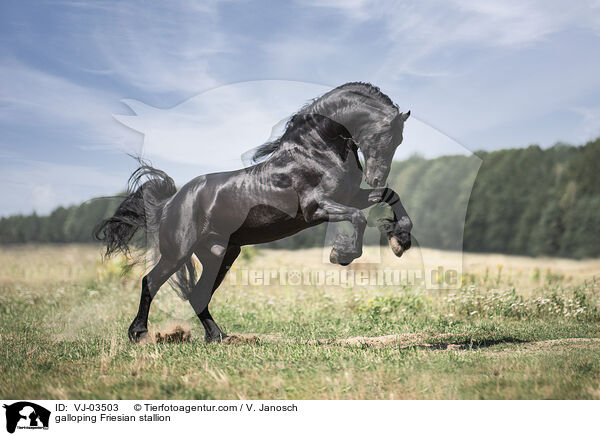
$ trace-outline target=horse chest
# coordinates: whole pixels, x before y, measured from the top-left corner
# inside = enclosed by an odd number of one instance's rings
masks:
[[[336,178],[335,183],[330,185],[329,189],[324,191],[324,194],[333,200],[343,203],[347,202],[354,198],[360,187],[362,179],[362,172],[357,169],[348,169],[340,173],[339,177]]]

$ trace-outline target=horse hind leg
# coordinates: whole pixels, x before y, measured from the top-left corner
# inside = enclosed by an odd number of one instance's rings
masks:
[[[142,338],[146,336],[148,330],[147,328],[148,318],[151,302],[160,288],[169,278],[173,274],[179,269],[183,261],[177,261],[169,260],[161,256],[158,262],[147,275],[143,277],[141,295],[138,312],[128,330],[128,336],[131,341],[135,343],[139,342]]]
[[[223,333],[212,317],[209,311],[208,306],[213,294],[220,285],[225,277],[231,266],[237,258],[241,250],[239,246],[229,245],[221,250],[217,250],[214,244],[210,249],[205,251],[197,251],[196,255],[200,260],[203,265],[202,275],[195,286],[190,296],[189,301],[202,324],[205,330],[205,339],[207,343],[221,341],[228,336]]]

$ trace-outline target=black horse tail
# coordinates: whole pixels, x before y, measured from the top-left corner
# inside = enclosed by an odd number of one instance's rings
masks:
[[[116,210],[114,215],[102,221],[96,228],[94,234],[97,239],[106,242],[106,257],[116,252],[121,252],[128,255],[130,250],[130,244],[137,231],[143,229],[150,238],[157,236],[159,224],[165,204],[177,191],[174,181],[164,172],[155,168],[140,160],[140,167],[129,177],[128,188],[123,200]],[[194,261],[191,257],[180,269],[170,281],[181,298],[188,299],[197,281],[198,275]],[[137,263],[139,258],[133,260],[131,265]]]
[[[180,297],[185,300],[188,300],[194,289],[199,277],[198,275],[196,266],[193,255],[175,274],[169,281],[172,286]]]
[[[113,215],[99,223],[94,232],[94,236],[106,244],[106,257],[118,251],[128,255],[131,241],[139,228],[150,234],[156,234],[164,206],[167,200],[175,194],[177,190],[173,179],[164,172],[153,167],[140,160],[141,166],[129,177],[128,188],[123,200]]]

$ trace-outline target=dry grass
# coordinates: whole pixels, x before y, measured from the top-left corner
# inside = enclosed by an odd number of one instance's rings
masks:
[[[600,262],[596,260],[582,261],[535,259],[490,255],[465,255],[464,283],[459,290],[434,292],[415,286],[258,285],[224,283],[210,307],[215,318],[232,337],[226,344],[204,344],[202,328],[188,305],[166,289],[159,293],[150,316],[151,341],[134,347],[126,339],[126,329],[137,308],[140,268],[122,276],[122,258],[102,263],[98,246],[47,246],[4,247],[0,253],[0,378],[14,380],[12,386],[0,385],[0,396],[16,398],[391,398],[598,398],[600,387],[600,346],[599,285],[595,278]],[[339,272],[342,268],[324,263],[322,249],[297,252],[263,250],[236,263],[233,271],[277,269],[281,267]],[[392,266],[417,269],[423,256],[441,265],[452,264],[459,255],[430,250],[413,250],[399,260],[385,251],[380,264],[364,262],[352,266],[353,272]],[[379,256],[369,247],[366,258]]]

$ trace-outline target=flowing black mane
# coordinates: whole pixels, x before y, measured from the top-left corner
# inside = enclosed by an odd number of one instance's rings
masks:
[[[304,106],[290,118],[286,125],[285,131],[280,138],[266,143],[257,148],[251,159],[256,162],[266,157],[278,149],[283,142],[299,137],[299,132],[307,130],[307,123],[322,135],[332,139],[340,135],[348,135],[345,137],[355,139],[355,133],[348,130],[352,127],[344,123],[343,127],[337,123],[327,122],[328,117],[334,118],[335,114],[347,115],[361,108],[381,112],[391,119],[399,113],[398,106],[394,104],[390,98],[377,87],[369,83],[357,82],[351,82],[340,86],[313,100]],[[379,127],[376,119],[371,119],[373,129]],[[313,117],[316,113],[320,117]]]

